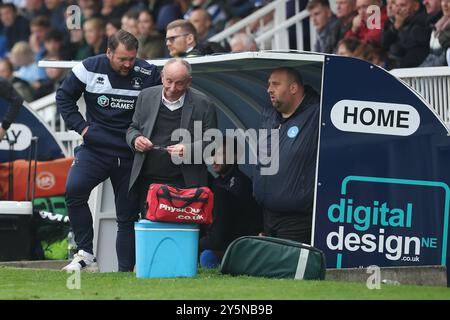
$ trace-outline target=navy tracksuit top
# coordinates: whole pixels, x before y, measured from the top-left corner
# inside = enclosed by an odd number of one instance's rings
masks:
[[[261,128],[268,129],[268,142],[271,138],[270,129],[278,129],[279,133],[279,171],[273,175],[261,175],[261,164],[255,165],[254,178],[254,196],[258,203],[269,210],[277,212],[291,212],[309,213],[313,210],[314,186],[319,126],[320,97],[310,86],[305,85],[305,98],[293,115],[287,119],[282,119],[281,115],[272,107],[265,108],[262,115],[263,120]],[[270,155],[272,148],[269,143]]]
[[[141,90],[161,83],[160,75],[155,66],[148,63],[142,59],[137,58],[134,66],[127,76],[122,76],[114,71],[105,53],[84,60],[73,68],[57,91],[56,96],[57,106],[68,128],[81,133],[84,128],[90,126],[83,138],[85,146],[99,153],[120,158],[132,158],[133,154],[126,142],[125,136],[132,119],[137,98]],[[76,102],[83,93],[86,104],[86,120],[81,116]]]

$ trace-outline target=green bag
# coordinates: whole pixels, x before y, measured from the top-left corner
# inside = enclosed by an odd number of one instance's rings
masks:
[[[244,236],[233,241],[228,247],[221,262],[220,270],[223,274],[256,276],[274,278],[286,278],[312,280],[323,280],[325,277],[325,257],[322,251],[309,245],[294,241],[270,237],[248,236]]]

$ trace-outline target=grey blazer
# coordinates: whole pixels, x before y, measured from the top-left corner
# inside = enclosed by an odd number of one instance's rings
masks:
[[[126,138],[127,144],[135,151],[133,143],[136,137],[142,135],[146,137],[151,137],[162,99],[162,85],[143,89],[137,99],[135,111],[132,122],[127,131]],[[187,90],[186,95],[182,109],[181,123],[180,128],[187,129],[190,133],[193,144],[187,148],[193,148],[200,143],[202,150],[206,144],[201,141],[193,141],[194,137],[194,121],[202,121],[202,129],[203,133],[208,129],[213,128],[217,128],[217,119],[215,107],[208,97],[196,89],[191,88]],[[181,164],[181,169],[186,186],[207,186],[207,169],[205,164]],[[133,165],[130,178],[129,189],[130,191],[138,179],[147,153],[135,152]]]

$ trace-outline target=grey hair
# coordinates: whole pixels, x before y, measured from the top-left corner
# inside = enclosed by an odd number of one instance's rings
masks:
[[[253,46],[256,48],[257,48],[257,44],[254,37],[251,35],[247,34],[243,32],[241,32],[236,34],[231,38],[230,42],[230,46],[231,45],[237,42],[241,42],[244,46],[246,51],[247,50],[251,50],[252,45]]]
[[[180,63],[186,68],[188,76],[191,77],[192,73],[192,68],[190,64],[184,59],[177,57],[169,59],[165,64],[161,72],[164,73],[165,69],[170,65],[176,63]]]

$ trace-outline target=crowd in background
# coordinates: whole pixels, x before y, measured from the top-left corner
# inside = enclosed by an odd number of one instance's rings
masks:
[[[207,44],[210,37],[250,14],[270,1],[250,0],[49,0],[0,0],[0,77],[7,78],[27,101],[32,101],[55,91],[65,76],[65,69],[39,68],[37,64],[38,60],[81,60],[106,51],[107,37],[121,29],[128,31],[139,39],[139,57],[146,59],[165,58],[170,56],[166,39],[166,26],[177,19],[190,20],[197,32],[197,43],[201,45]],[[317,33],[317,41],[309,48],[309,39],[304,39],[305,50],[346,55],[361,58],[388,69],[407,67],[448,65],[450,37],[450,0],[336,0],[335,13],[331,8],[328,0],[292,0],[287,3],[288,16],[295,1],[299,1],[301,9],[306,8],[310,13],[310,18]],[[221,46],[219,52],[258,50],[253,36],[241,32]],[[69,19],[66,8],[71,5],[77,5],[81,10],[80,28],[68,28],[66,23]],[[375,4],[379,9],[377,21],[366,9]],[[249,29],[258,34],[256,23]],[[268,15],[263,19],[270,20],[272,16]],[[309,32],[304,32],[304,37],[309,36]]]
[[[313,23],[317,30],[317,40],[314,46],[314,51],[328,53],[333,53],[360,58],[387,69],[438,66],[449,66],[450,54],[450,0],[387,0],[386,4],[379,0],[336,0],[336,12],[333,14],[328,0],[310,0],[307,6]]]

